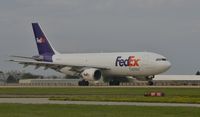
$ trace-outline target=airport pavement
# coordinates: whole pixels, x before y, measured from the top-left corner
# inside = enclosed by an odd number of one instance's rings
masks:
[[[11,103],[28,104],[68,104],[85,105],[121,105],[138,106],[159,106],[166,107],[164,106],[171,107],[200,107],[200,104],[190,104],[174,103],[153,103],[137,102],[104,102],[88,101],[54,101],[50,100],[47,98],[0,98],[0,103]]]
[[[183,86],[89,86],[85,87],[81,86],[58,86],[60,85],[54,86],[49,86],[43,85],[45,86],[36,86],[38,85],[33,86],[35,85],[31,86],[15,85],[0,85],[0,88],[200,88],[200,84],[199,86],[193,86],[189,85]]]

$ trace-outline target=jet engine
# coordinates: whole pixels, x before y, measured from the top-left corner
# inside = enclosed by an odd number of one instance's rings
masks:
[[[81,75],[83,79],[83,80],[90,81],[97,81],[101,79],[102,75],[101,71],[97,69],[93,68],[88,68],[90,69],[85,69],[81,74]]]

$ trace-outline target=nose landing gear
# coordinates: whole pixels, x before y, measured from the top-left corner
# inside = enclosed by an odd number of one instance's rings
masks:
[[[153,75],[149,76],[147,78],[148,83],[146,83],[150,86],[154,85],[154,82],[152,81],[155,76]]]
[[[148,84],[150,86],[154,85],[154,83],[151,79],[150,81],[149,79]]]

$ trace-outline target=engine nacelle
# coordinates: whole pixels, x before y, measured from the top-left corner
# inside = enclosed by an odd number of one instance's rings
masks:
[[[90,69],[85,69],[81,74],[82,78],[87,81],[97,81],[101,79],[102,75],[101,71],[97,69],[93,68],[88,68]]]

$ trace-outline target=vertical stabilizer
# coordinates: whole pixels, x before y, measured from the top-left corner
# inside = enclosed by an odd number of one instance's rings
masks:
[[[42,31],[42,30],[39,25],[38,23],[32,23],[32,26],[35,37],[35,39],[37,46],[39,54],[39,55],[43,55],[44,57],[44,55],[49,56],[51,56],[55,54],[58,54],[58,52],[53,48],[48,40]]]

